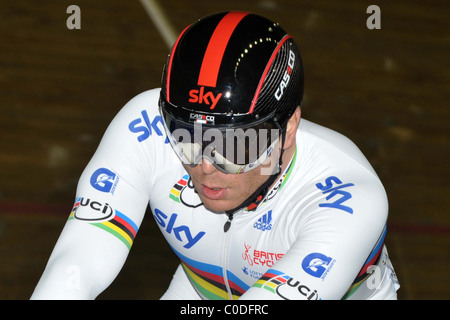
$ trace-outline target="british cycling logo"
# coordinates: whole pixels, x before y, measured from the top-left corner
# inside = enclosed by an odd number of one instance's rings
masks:
[[[119,176],[115,173],[110,170],[106,168],[99,168],[91,175],[90,182],[91,186],[97,190],[102,192],[114,194],[117,185],[119,181]]]
[[[178,214],[173,213],[169,216],[160,210],[156,208],[154,210],[154,217],[157,222],[164,231],[170,235],[174,235],[176,239],[184,244],[183,248],[189,249],[199,241],[206,233],[203,231],[198,232],[195,236],[191,233],[191,229],[185,225],[180,225],[177,222]],[[181,235],[184,234],[184,236]]]
[[[328,274],[331,269],[335,264],[336,260],[321,253],[314,252],[308,255],[303,259],[302,264],[302,268],[305,272],[314,277],[319,278],[323,281]]]
[[[244,243],[244,251],[242,254],[242,259],[247,262],[250,266],[256,265],[261,266],[271,267],[279,260],[285,255],[281,253],[277,253],[261,250],[251,250],[251,245]]]
[[[292,277],[284,273],[273,269],[270,269],[252,286],[264,289],[276,294],[283,299],[288,300],[294,299],[298,298],[299,293],[308,300],[321,300],[317,291],[312,289],[296,280]]]
[[[323,203],[319,204],[319,207],[329,207],[342,210],[347,212],[351,214],[353,213],[353,209],[348,206],[342,204],[352,198],[352,194],[346,190],[342,189],[350,187],[355,185],[352,183],[342,184],[341,180],[334,176],[331,176],[325,179],[325,185],[321,183],[317,183],[316,186],[319,190],[321,190],[324,195],[327,194],[326,200],[329,200],[333,198],[336,199],[333,203]],[[335,197],[340,195],[341,197],[337,199]],[[337,186],[334,186],[333,183],[337,184]]]
[[[168,197],[176,202],[180,203],[187,207],[196,208],[202,205],[202,203],[195,190],[190,176],[186,174],[174,184]]]
[[[139,143],[147,139],[154,133],[158,136],[165,136],[164,124],[161,116],[159,115],[155,116],[151,122],[148,115],[147,110],[141,110],[141,117],[137,118],[130,122],[128,127],[131,132],[135,133],[139,133],[137,138]],[[168,137],[166,137],[165,142],[166,144],[169,143]]]

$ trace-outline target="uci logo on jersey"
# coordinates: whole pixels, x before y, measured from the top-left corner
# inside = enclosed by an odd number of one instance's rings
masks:
[[[274,269],[270,269],[252,286],[265,289],[277,295],[283,299],[288,300],[298,299],[299,294],[304,298],[308,300],[322,300],[319,296],[317,290],[313,289],[290,276],[280,271]]]
[[[321,190],[324,195],[327,194],[326,201],[331,200],[332,199],[336,201],[329,203],[323,203],[319,204],[319,207],[329,207],[342,210],[352,214],[354,210],[350,207],[343,204],[343,203],[352,198],[352,194],[346,190],[342,189],[350,187],[355,185],[352,183],[343,184],[341,180],[334,176],[331,176],[325,179],[325,185],[321,183],[317,183],[316,187]],[[334,186],[335,183],[338,186]]]
[[[81,197],[77,197],[73,206],[70,216],[78,220],[91,221],[107,220],[111,218],[114,213],[114,209],[107,203],[100,202],[93,200],[89,198]],[[82,209],[87,207],[87,210]]]
[[[161,116],[159,115],[155,116],[151,122],[146,110],[141,110],[141,117],[134,120],[130,122],[128,127],[131,132],[135,133],[139,133],[137,140],[141,142],[145,140],[151,136],[153,132],[158,136],[164,136],[164,124]],[[165,143],[169,143],[167,136],[165,142]],[[158,125],[160,124],[162,126],[162,130]]]

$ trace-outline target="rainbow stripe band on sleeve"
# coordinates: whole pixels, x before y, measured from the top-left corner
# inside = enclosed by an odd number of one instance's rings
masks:
[[[138,228],[134,222],[129,218],[122,213],[115,209],[115,214],[114,218],[108,221],[97,223],[91,223],[91,224],[104,230],[110,233],[115,236],[120,240],[129,248],[130,250],[138,230]]]
[[[288,281],[290,277],[287,275],[277,270],[271,269],[270,269],[258,280],[253,284],[253,287],[263,288],[269,291],[274,293],[276,292],[276,288],[281,285],[286,283]]]
[[[88,223],[94,226],[98,227],[108,232],[116,237],[120,240],[126,245],[130,250],[134,240],[137,233],[138,229],[137,225],[129,218],[125,215],[117,210],[115,210],[115,216],[111,220],[100,222]],[[75,214],[76,209],[71,212],[68,220],[76,219]],[[75,207],[78,207],[79,203],[76,202]]]
[[[369,256],[365,262],[358,275],[342,299],[344,300],[349,298],[369,277],[374,273],[368,270],[370,266],[378,265],[381,255],[381,253],[384,247],[384,242],[387,230],[387,224],[385,226],[382,233],[377,243],[373,249]]]

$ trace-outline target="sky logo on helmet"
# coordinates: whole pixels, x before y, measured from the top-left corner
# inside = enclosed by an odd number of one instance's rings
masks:
[[[209,106],[210,104],[210,110],[214,109],[216,105],[222,96],[222,93],[220,93],[216,96],[211,92],[206,92],[205,94],[205,88],[203,85],[199,90],[195,89],[190,90],[189,93],[190,98],[188,101],[192,103],[205,104]]]
[[[294,66],[295,60],[295,56],[294,52],[290,49],[289,56],[288,65],[286,70],[285,71],[283,78],[280,83],[275,93],[275,98],[279,101],[282,97],[284,93],[285,88],[288,86],[290,79]]]

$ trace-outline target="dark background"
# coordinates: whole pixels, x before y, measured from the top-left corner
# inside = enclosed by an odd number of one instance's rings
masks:
[[[447,0],[421,1],[364,1],[286,0],[186,1],[167,0],[158,2],[176,33],[200,17],[219,11],[235,9],[257,12],[279,22],[296,39],[303,56],[306,80],[303,117],[341,132],[353,140],[367,156],[385,185],[390,203],[387,245],[402,287],[399,292],[399,299],[449,299],[450,198],[449,173],[449,74],[450,29],[448,16],[450,4]],[[0,299],[28,299],[41,274],[73,204],[78,177],[94,152],[108,123],[127,101],[142,91],[159,86],[163,64],[168,52],[168,46],[140,1],[95,1],[79,0],[75,1],[0,1],[0,260]],[[98,298],[104,299],[157,299],[166,289],[177,262],[148,214],[141,228],[124,269],[110,288]],[[381,10],[381,30],[369,30],[366,26],[367,6],[377,4]],[[66,26],[67,6],[77,4],[81,10],[81,29],[69,30]]]

